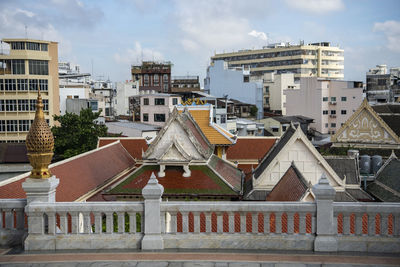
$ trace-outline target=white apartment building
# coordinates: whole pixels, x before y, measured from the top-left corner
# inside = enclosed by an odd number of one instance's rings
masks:
[[[216,54],[211,58],[212,62],[222,60],[228,62],[229,68],[242,67],[250,70],[251,76],[261,76],[266,73],[273,72],[278,74],[285,73],[294,73],[296,81],[302,77],[316,77],[328,79],[340,80],[344,78],[344,50],[335,46],[331,46],[329,42],[306,44],[303,42],[298,45],[294,45],[289,43],[281,43],[271,44],[260,49],[254,49],[240,50],[236,52],[228,53]]]
[[[284,94],[284,90],[289,89],[300,89],[300,84],[294,82],[294,73],[284,73],[280,74],[270,73],[265,73],[263,76],[263,103],[264,111],[267,112],[271,111],[279,114],[286,115],[286,107],[283,105],[286,101],[286,97]]]
[[[310,127],[324,134],[334,134],[356,110],[363,100],[363,83],[355,81],[337,81],[312,78],[300,78],[300,89],[287,89],[284,93],[286,96],[286,115],[291,116],[302,115],[314,119],[314,123],[310,123]]]
[[[153,94],[146,94],[140,95],[140,120],[142,123],[146,123],[159,126],[163,126],[167,120],[174,107],[175,106],[181,103],[181,97],[177,95],[160,93],[155,93]]]
[[[117,93],[115,98],[114,99],[114,104],[116,115],[131,115],[129,109],[129,97],[139,95],[139,81],[127,81],[123,82],[118,82],[116,83],[116,87]]]

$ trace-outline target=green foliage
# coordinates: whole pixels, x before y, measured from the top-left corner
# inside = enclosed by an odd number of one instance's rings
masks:
[[[251,106],[250,110],[250,114],[252,117],[256,117],[258,110],[259,109],[255,106]]]
[[[61,116],[54,115],[55,121],[59,122],[61,126],[53,126],[52,129],[55,141],[55,154],[63,159],[71,157],[96,148],[98,137],[102,137],[107,136],[107,128],[105,125],[101,125],[94,122],[99,116],[101,112],[93,113],[91,109],[82,109],[79,115],[71,113],[67,113]]]

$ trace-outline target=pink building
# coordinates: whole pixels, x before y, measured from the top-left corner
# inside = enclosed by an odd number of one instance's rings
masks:
[[[309,126],[324,134],[334,134],[356,110],[362,102],[363,98],[363,83],[356,81],[349,81],[329,80],[319,79],[314,77],[300,79],[300,89],[288,89],[284,91],[286,98],[285,106],[287,115],[303,115],[314,119],[314,123]]]
[[[169,115],[172,111],[174,106],[181,103],[181,97],[177,95],[160,93],[153,94],[145,94],[140,96],[140,120],[142,123],[146,123],[161,126],[163,126],[168,119]]]

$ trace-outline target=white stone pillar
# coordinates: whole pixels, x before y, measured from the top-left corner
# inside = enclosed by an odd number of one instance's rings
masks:
[[[161,177],[159,178],[164,177],[165,177],[165,165],[160,165],[160,169],[158,173],[158,177]]]
[[[318,183],[319,184],[314,185],[312,189],[314,194],[316,197],[317,213],[316,232],[317,236],[314,242],[314,251],[336,252],[338,248],[337,243],[336,235],[334,229],[333,202],[336,193],[333,187],[329,185],[329,181],[327,179],[325,174],[322,174],[321,178]]]
[[[160,212],[161,199],[164,189],[162,185],[158,184],[158,182],[153,172],[149,181],[142,191],[142,194],[144,198],[144,236],[142,240],[142,250],[160,250],[164,248],[163,239],[161,235],[161,216],[160,218],[161,210]]]
[[[59,180],[54,176],[46,179],[27,178],[22,184],[22,188],[26,193],[28,206],[32,202],[55,202],[55,198],[56,188],[59,184]]]

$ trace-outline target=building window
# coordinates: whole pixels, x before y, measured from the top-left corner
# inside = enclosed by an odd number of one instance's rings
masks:
[[[164,92],[168,92],[168,84],[164,84],[163,86]]]
[[[16,91],[16,80],[14,79],[4,79],[4,90],[7,91]]]
[[[273,133],[274,132],[278,132],[280,130],[277,128],[272,128]]]
[[[331,110],[331,115],[336,115],[336,110]]]
[[[244,83],[248,83],[249,81],[249,76],[245,75],[247,76],[243,76],[243,81]]]
[[[219,122],[223,123],[226,123],[226,115],[221,115],[221,121]]]
[[[49,100],[47,99],[43,99],[43,103],[42,101],[43,105],[43,111],[48,111],[49,109]]]
[[[19,123],[19,131],[22,132],[28,132],[30,127],[30,121],[28,120],[19,120],[18,125]]]
[[[12,63],[12,74],[25,74],[25,60],[13,59],[11,65]]]
[[[386,79],[378,79],[378,86],[386,86]]]
[[[327,123],[325,123],[325,128],[328,128],[329,124]]]
[[[172,100],[172,104],[175,105],[179,104],[178,103],[178,99],[177,98],[173,98]]]
[[[48,44],[40,44],[41,48],[41,51],[48,51]]]
[[[18,111],[29,111],[29,101],[26,99],[19,99],[18,102]]]
[[[169,81],[168,75],[166,74],[164,74],[163,77],[163,81],[164,83],[168,83]]]
[[[331,123],[331,127],[334,128],[336,128],[336,123]]]
[[[40,79],[39,82],[39,86],[41,91],[43,91],[47,92],[48,90],[48,80],[46,79]]]
[[[27,91],[28,89],[28,79],[17,79],[18,90],[21,91]]]
[[[154,122],[165,122],[165,114],[154,114]]]
[[[25,50],[25,42],[12,42],[11,44],[11,48],[14,50]]]
[[[345,102],[346,100],[347,102],[347,97],[341,97],[341,101]]]
[[[31,99],[30,102],[30,111],[36,111],[36,99]]]
[[[265,89],[265,93],[268,94],[269,92],[269,86],[266,86]]]
[[[154,104],[157,105],[165,105],[165,99],[163,98],[155,98],[154,100]]]
[[[18,130],[18,121],[16,120],[8,120],[6,121],[7,127],[7,132],[17,132]]]
[[[327,102],[329,98],[327,97],[323,97],[323,101],[326,102]]]
[[[155,86],[159,86],[159,75],[158,74],[154,74],[153,79],[153,80]]]
[[[44,60],[29,60],[29,74],[34,75],[48,75],[48,61]]]
[[[38,91],[38,80],[36,79],[30,79],[29,82],[29,90],[32,91]]]
[[[143,101],[143,105],[149,105],[149,99],[148,98],[144,98]]]
[[[287,127],[288,126],[282,126],[282,131],[286,131]]]
[[[5,132],[6,130],[6,121],[4,120],[0,120],[0,132]]]
[[[17,111],[17,100],[5,100],[5,107],[6,111]]]
[[[39,43],[27,42],[26,45],[27,45],[27,49],[30,50],[35,50],[40,51],[40,45]]]
[[[328,115],[328,110],[323,110],[323,115]]]
[[[336,97],[331,97],[331,101],[334,102],[336,102]]]
[[[5,101],[4,100],[0,100],[0,112],[3,111],[5,111]]]
[[[98,102],[96,101],[90,101],[90,107],[92,111],[97,111],[98,109]]]
[[[148,122],[148,113],[143,113],[143,120],[144,122]]]
[[[347,111],[345,110],[341,110],[341,114],[344,115],[348,114],[347,113]]]
[[[4,89],[4,83],[3,85],[4,81],[3,79],[0,79],[0,91],[3,91]]]
[[[149,76],[150,75],[146,74],[144,76],[144,86],[149,86]]]

